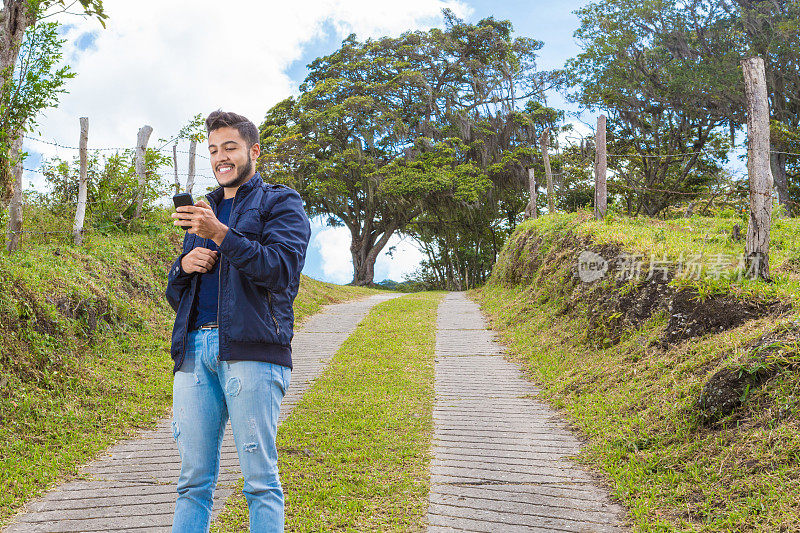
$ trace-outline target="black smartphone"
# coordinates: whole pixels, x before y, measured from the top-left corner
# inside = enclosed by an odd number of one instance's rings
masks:
[[[184,192],[173,196],[173,201],[175,208],[182,206],[190,206],[194,205],[194,201],[191,194]],[[180,225],[186,231],[190,226]]]

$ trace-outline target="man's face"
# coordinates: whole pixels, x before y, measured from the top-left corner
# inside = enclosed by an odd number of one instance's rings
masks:
[[[259,156],[259,145],[255,144],[248,149],[247,143],[235,128],[224,127],[209,132],[209,148],[211,165],[219,185],[228,188],[237,187],[249,179],[254,173],[252,160]]]

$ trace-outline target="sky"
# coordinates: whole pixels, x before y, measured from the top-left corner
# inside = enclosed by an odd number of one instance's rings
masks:
[[[70,160],[77,152],[47,142],[69,147],[78,146],[79,117],[89,117],[89,148],[133,147],[138,129],[147,123],[154,128],[149,146],[164,146],[194,115],[220,108],[243,114],[259,125],[269,107],[295,93],[306,74],[306,65],[315,58],[335,51],[347,35],[354,32],[360,40],[443,26],[442,9],[447,7],[469,23],[491,16],[512,21],[517,36],[531,37],[544,42],[537,65],[544,70],[560,67],[580,50],[572,35],[579,23],[573,11],[588,2],[573,1],[519,1],[405,0],[401,2],[379,2],[364,0],[296,0],[292,2],[233,0],[224,3],[205,0],[137,1],[103,0],[108,19],[104,30],[97,21],[63,14],[57,20],[64,25],[65,57],[78,76],[67,82],[68,94],[62,95],[58,107],[44,111],[24,147],[29,156],[24,166],[35,171],[44,159],[56,156]],[[315,219],[303,274],[326,281],[347,284],[353,276],[349,232],[345,227],[326,227],[323,219]],[[375,282],[387,279],[399,281],[416,270],[423,255],[410,238],[394,235],[375,263]],[[206,159],[198,158],[198,191],[215,184]],[[548,94],[548,105],[574,110],[559,94]],[[41,177],[34,172],[25,172],[26,186],[41,187]],[[179,153],[179,172],[185,177],[188,155]],[[588,122],[592,117],[580,116],[569,120]],[[171,169],[164,169],[165,176],[171,176]]]

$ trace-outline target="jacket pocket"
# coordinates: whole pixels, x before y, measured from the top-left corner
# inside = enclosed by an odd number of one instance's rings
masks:
[[[243,212],[236,221],[235,228],[237,230],[254,240],[259,240],[264,226],[260,216],[260,211],[256,208],[252,208]]]
[[[268,343],[272,344],[278,342],[273,320],[270,313],[269,296],[267,290],[249,282],[248,278],[234,269],[228,269],[228,288],[223,293],[220,305],[224,307],[223,315],[228,316],[226,331],[230,338],[236,341],[245,342]]]

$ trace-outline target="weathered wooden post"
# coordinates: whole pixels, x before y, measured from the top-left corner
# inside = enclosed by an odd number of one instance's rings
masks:
[[[176,195],[180,193],[180,184],[178,171],[177,148],[177,142],[173,144],[173,159],[174,171],[175,185],[175,193]]]
[[[747,164],[749,180],[749,190],[750,210],[746,241],[745,252],[750,269],[763,279],[769,280],[769,242],[772,206],[772,176],[770,166],[770,140],[769,107],[765,73],[764,60],[758,56],[741,61],[745,82],[745,90],[747,101],[747,133],[748,151]]]
[[[187,179],[186,192],[192,193],[195,177],[195,167],[196,151],[197,141],[194,139],[190,140],[188,172]]]
[[[595,164],[595,217],[598,221],[604,219],[607,208],[607,189],[606,178],[607,164],[606,141],[606,115],[600,115],[597,122]]]
[[[537,191],[537,186],[533,168],[528,168],[528,183],[530,196],[530,200],[525,209],[524,217],[525,219],[532,218],[538,218],[538,211],[537,202],[538,198]]]
[[[555,212],[554,198],[552,173],[550,164],[549,153],[549,133],[550,129],[548,126],[544,131],[541,137],[540,142],[541,149],[545,171],[547,188],[548,214],[551,214]]]
[[[136,203],[136,209],[134,219],[138,219],[141,215],[144,196],[144,192],[146,185],[146,170],[145,163],[146,149],[149,138],[153,130],[151,126],[146,125],[138,130],[137,139],[137,144],[135,156],[135,165],[139,183],[139,188]]]
[[[73,229],[73,241],[76,246],[82,244],[82,235],[84,223],[88,190],[88,161],[87,157],[88,135],[88,117],[83,117],[79,118],[80,126],[79,156],[80,162],[80,172],[78,198],[74,224]]]
[[[11,149],[9,153],[13,160],[14,165],[11,174],[13,191],[11,201],[9,205],[9,218],[8,229],[7,250],[10,252],[18,249],[23,225],[23,184],[22,180],[23,170],[23,161],[21,155],[21,150],[23,141],[22,132],[20,131],[11,144]]]

